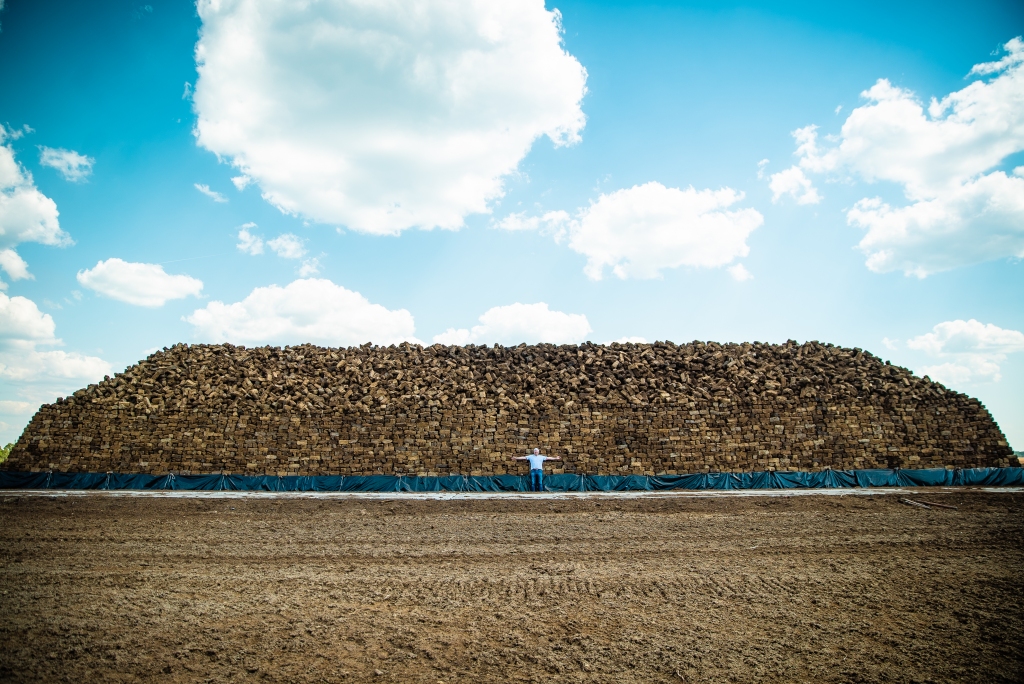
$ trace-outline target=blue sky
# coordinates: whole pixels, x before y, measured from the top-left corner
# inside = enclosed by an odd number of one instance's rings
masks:
[[[855,10],[826,3],[381,3],[367,10],[339,0],[297,5],[269,0],[86,3],[8,0],[0,11],[1,123],[5,126],[0,158],[0,444],[16,438],[38,405],[130,365],[155,349],[178,342],[358,344],[412,339],[427,343],[607,342],[615,340],[820,341],[863,348],[983,400],[1017,449],[1024,448],[1024,49],[1024,6],[1012,2],[859,3]]]

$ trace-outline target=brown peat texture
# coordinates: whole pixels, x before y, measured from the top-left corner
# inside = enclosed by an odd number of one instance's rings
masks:
[[[230,345],[178,345],[154,354],[122,373],[40,408],[2,467],[12,471],[308,475],[494,475],[523,472],[510,458],[535,446],[564,459],[558,471],[597,474],[677,474],[713,471],[800,470],[880,468],[1003,467],[1017,464],[1003,434],[981,402],[862,351],[814,342],[776,344],[658,343],[653,344],[476,346],[411,345],[326,348],[311,345],[247,348]]]

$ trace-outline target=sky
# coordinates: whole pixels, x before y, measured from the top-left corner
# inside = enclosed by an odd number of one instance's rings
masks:
[[[582,2],[480,0],[289,0],[111,1],[4,0],[0,19],[0,444],[15,441],[38,407],[175,343],[292,344],[482,344],[813,340],[863,349],[982,400],[1017,450],[1024,448],[1024,6],[1016,2]]]

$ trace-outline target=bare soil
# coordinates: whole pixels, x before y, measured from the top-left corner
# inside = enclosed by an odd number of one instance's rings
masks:
[[[159,499],[98,496],[35,498],[0,491],[0,678],[7,681],[326,682],[344,681],[745,682],[1018,682],[1023,680],[1024,494],[963,493],[918,495],[960,508],[926,510],[903,505],[897,495],[823,497],[702,499],[689,497],[454,501],[321,499]]]

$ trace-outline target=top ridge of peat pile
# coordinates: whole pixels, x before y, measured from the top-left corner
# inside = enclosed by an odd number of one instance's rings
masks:
[[[247,348],[230,345],[175,345],[112,377],[39,409],[2,469],[140,473],[356,474],[487,475],[518,471],[508,458],[536,445],[564,458],[564,471],[606,474],[646,474],[779,469],[967,467],[1008,466],[1012,454],[998,426],[981,403],[862,351],[811,342],[799,345],[792,341],[782,345],[689,343],[493,347],[419,346],[324,348],[311,345]]]

